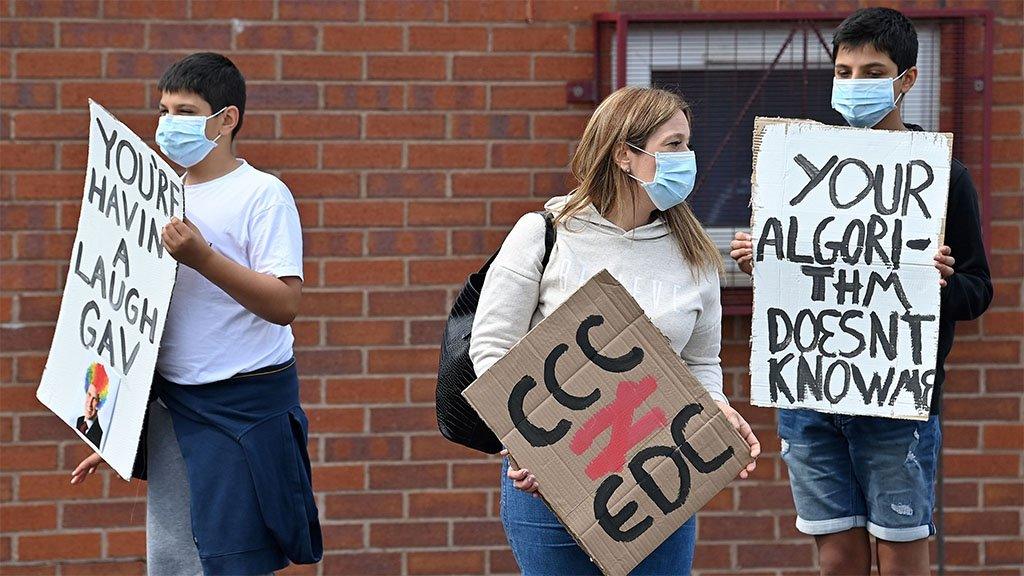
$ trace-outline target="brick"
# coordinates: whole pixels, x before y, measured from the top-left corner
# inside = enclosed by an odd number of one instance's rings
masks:
[[[359,351],[319,348],[315,350],[303,351],[296,353],[297,361],[302,368],[304,374],[315,375],[328,375],[352,373],[358,373],[362,371],[362,361]]]
[[[237,33],[235,40],[238,48],[265,49],[310,50],[316,49],[317,39],[317,28],[307,25],[248,25],[241,32]]]
[[[100,76],[100,54],[89,52],[65,51],[47,51],[43,52],[20,52],[15,55],[17,69],[19,78],[91,78]]]
[[[469,197],[516,197],[529,196],[531,191],[531,179],[528,173],[471,172],[473,173],[458,173],[452,174],[452,196]]]
[[[403,262],[396,260],[365,260],[332,261],[325,263],[324,277],[326,284],[331,285],[349,286],[400,285],[404,282],[405,276]]]
[[[567,2],[562,0],[537,0],[534,9],[534,20],[539,21],[576,21],[589,22],[594,13],[607,11],[612,9],[608,0],[575,0]],[[727,7],[733,3],[721,3],[716,6]]]
[[[326,292],[316,292],[304,291],[300,309],[300,316],[314,316],[335,317],[356,316],[362,313],[363,295],[358,292],[343,293],[338,291]]]
[[[305,410],[310,423],[310,434],[329,433],[361,432],[364,428],[364,414],[362,408],[323,408],[307,407]]]
[[[62,520],[62,528],[68,528],[125,527],[130,526],[144,526],[146,521],[145,506],[142,502],[105,502],[101,503],[76,503],[63,505]]]
[[[1012,425],[985,424],[983,435],[985,449],[1011,449],[1021,451],[1024,447],[1024,426],[1018,424]]]
[[[409,90],[409,109],[425,110],[448,109],[455,110],[484,109],[486,102],[486,90],[483,86],[473,85],[447,84],[443,85],[410,85]]]
[[[525,4],[510,2],[503,0],[452,0],[449,5],[449,19],[453,21],[482,21],[487,22],[524,21],[526,17]]]
[[[284,143],[269,142],[255,143],[242,141],[238,145],[239,157],[244,157],[248,162],[265,170],[271,170],[283,168],[314,168],[317,164],[317,148],[315,144]]]
[[[233,14],[233,10],[237,10],[237,3],[233,0],[205,0],[192,7],[192,19],[222,19],[227,14]],[[246,3],[244,16],[245,20],[268,20],[273,18],[274,12],[273,0],[254,0]]]
[[[152,52],[111,52],[106,55],[106,76],[110,78],[142,78],[150,81],[161,76],[168,67],[181,58],[181,54]],[[242,70],[248,80],[249,79],[248,70]]]
[[[330,85],[325,87],[325,101],[327,109],[376,110],[399,110],[404,107],[405,89],[403,85],[390,84],[358,85],[346,84],[348,85]]]
[[[505,546],[507,542],[505,531],[500,521],[474,521],[454,522],[453,527],[453,542],[455,546]]]
[[[331,519],[354,519],[387,518],[401,517],[403,508],[402,493],[383,493],[366,492],[357,494],[345,494],[327,495],[325,517]]]
[[[528,56],[495,56],[457,55],[453,58],[453,79],[458,80],[491,80],[506,81],[528,79],[530,75],[530,60]]]
[[[54,84],[41,82],[4,82],[0,87],[0,106],[9,109],[51,108],[55,106],[56,100],[56,90]]]
[[[547,115],[535,114],[533,118],[534,137],[540,139],[555,139],[562,138],[572,140],[580,138],[590,118],[589,114],[571,115]]]
[[[445,492],[413,493],[409,494],[409,513],[411,517],[440,517],[447,518],[486,516],[487,493],[481,492],[460,492],[450,491]]]
[[[997,454],[989,453],[984,455],[966,454],[945,454],[944,459],[945,474],[949,477],[957,478],[974,477],[982,477],[1015,476],[1020,463],[1020,454]]]
[[[404,219],[404,203],[387,201],[349,201],[344,202],[324,202],[324,224],[333,227],[347,227],[374,228],[379,227],[402,226]]]
[[[512,226],[526,213],[542,209],[542,203],[539,201],[516,200],[518,201],[491,201],[491,224]]]
[[[361,321],[334,322],[328,323],[327,334],[327,344],[342,346],[397,345],[404,343],[405,325],[400,321]]]
[[[461,463],[452,465],[452,486],[466,488],[494,488],[498,486],[501,478],[500,464],[496,462],[491,462],[487,463]]]
[[[495,86],[491,88],[491,107],[496,110],[505,109],[557,110],[565,107],[565,86],[553,85],[527,86],[517,85],[515,86]]]
[[[22,501],[48,501],[59,500],[63,501],[80,500],[89,500],[101,497],[103,493],[103,485],[102,478],[96,475],[82,484],[71,486],[69,473],[41,474],[33,470],[31,474],[25,473],[20,476],[18,497]],[[72,464],[77,465],[80,460],[74,460]],[[5,471],[10,471],[9,467],[5,463]]]
[[[396,168],[401,166],[402,160],[402,144],[392,144],[373,142],[359,142],[357,143],[324,143],[323,148],[323,165],[327,168]]]
[[[401,406],[397,407],[381,407],[371,409],[370,428],[371,432],[406,432],[435,431],[437,426],[435,408],[431,406],[424,407],[410,406]],[[372,372],[373,355],[379,353],[388,353],[403,352],[400,350],[370,350]],[[447,484],[446,475],[442,469],[442,484]],[[416,372],[415,367],[410,367],[409,372]],[[433,481],[426,478],[425,483],[429,484]],[[391,370],[391,372],[401,372],[398,370]],[[407,355],[414,355],[415,351]],[[371,484],[373,484],[371,471]],[[436,352],[432,355],[436,357]]]
[[[4,290],[55,290],[58,286],[58,268],[52,265],[42,264],[18,264],[4,263],[0,268],[0,287]]]
[[[403,458],[403,440],[401,436],[377,436],[347,437],[329,438],[325,439],[325,455],[327,461],[337,461],[346,462],[388,460],[398,460]]]
[[[316,231],[306,231],[303,236],[304,251],[307,256],[357,256],[362,254],[363,236],[362,232],[347,232],[343,233]]]
[[[177,50],[188,48],[208,50],[229,50],[231,46],[231,28],[229,24],[202,24],[193,22],[186,24],[150,24],[149,29],[149,48]],[[235,61],[236,66],[240,65]]]
[[[178,5],[154,3],[147,0],[105,0],[103,4],[103,14],[105,18],[144,19],[182,19],[186,17],[186,5]]]
[[[298,84],[286,83],[284,84],[252,84],[247,86],[247,107],[260,110],[279,109],[291,111],[298,109],[315,109],[319,107],[319,95],[317,85],[305,83]]]
[[[579,56],[538,56],[534,63],[534,80],[566,81],[584,79],[590,79],[593,75],[593,58],[587,54]],[[564,84],[562,88],[564,102]]]
[[[344,55],[287,55],[282,58],[282,77],[286,79],[333,80],[354,80],[363,78],[363,58],[360,56]]]
[[[440,314],[445,312],[446,294],[441,290],[411,290],[407,292],[371,292],[369,296],[369,312],[371,316],[397,316],[414,315],[419,316],[433,314]]]
[[[20,21],[4,20],[0,25],[0,47],[9,48],[37,48],[54,46],[54,26],[53,22],[35,21]]]
[[[13,505],[7,504],[0,511],[0,522],[4,527],[5,532],[14,532],[52,530],[56,528],[57,508],[54,504],[36,505]]]
[[[370,464],[369,469],[369,486],[371,490],[398,490],[447,487],[447,465],[443,463],[436,464]],[[373,411],[374,413],[388,409],[380,408]],[[442,546],[446,539],[442,531]],[[402,410],[397,408],[392,410]]]
[[[393,173],[377,173],[366,175],[366,187],[367,195],[371,197],[431,197],[444,196],[446,189],[446,179],[444,173],[432,172],[397,172]],[[439,252],[431,251],[427,254],[435,254]],[[371,254],[373,250],[371,243]]]
[[[738,567],[749,568],[797,567],[811,565],[812,549],[810,544],[742,544],[737,547]]]
[[[409,574],[416,575],[482,574],[484,570],[485,558],[483,551],[425,551],[423,552],[410,552],[407,559]]]
[[[38,1],[32,2],[11,2],[16,16],[40,17],[80,17],[84,18],[95,17],[99,14],[100,0],[62,0],[64,1],[42,2]]]
[[[1003,391],[1010,392],[1020,392],[1024,387],[1024,369],[1005,368],[986,368],[985,387],[986,391],[993,392]]]
[[[775,518],[771,516],[727,516],[704,514],[699,519],[698,528],[699,532],[698,537],[701,541],[709,540],[713,541],[728,540],[748,541],[752,540],[773,539]]]
[[[444,547],[447,543],[447,524],[438,522],[415,522],[387,523],[379,522],[370,525],[370,545],[379,548],[407,548],[430,547]]]
[[[956,511],[946,511],[944,517],[944,527],[947,534],[955,536],[976,535],[1014,535],[1019,533],[1020,525],[1019,514],[1015,511],[1011,512],[995,511],[974,512]]]
[[[508,143],[494,144],[492,148],[492,165],[499,168],[516,167],[558,167],[568,165],[568,153],[566,145],[558,143],[532,143]]]
[[[62,22],[60,29],[61,47],[131,48],[142,48],[145,41],[144,37],[145,27],[132,23],[86,22]]]
[[[1024,485],[1018,481],[1013,483],[986,483],[984,486],[984,505],[988,507],[997,507],[1004,506],[1019,507],[1024,506]]]
[[[282,115],[280,119],[281,125],[281,137],[286,138],[321,139],[345,139],[358,138],[360,133],[360,119],[358,115],[338,114],[305,114]]]
[[[402,403],[406,400],[405,383],[402,377],[365,378],[359,377],[352,377],[343,379],[331,379],[326,382],[326,399],[328,403],[345,405],[350,404],[367,405],[397,403]]]
[[[29,260],[58,259],[70,259],[74,235],[70,234],[55,234],[51,232],[49,233],[31,234],[27,233],[19,234],[16,239],[18,258]]]
[[[409,50],[416,50],[438,52],[475,51],[479,52],[486,51],[488,46],[488,34],[486,28],[473,26],[409,26]]]
[[[323,22],[328,21],[355,21],[359,19],[359,0],[337,0],[327,3],[317,0],[279,0],[279,19],[284,20],[310,20]]]
[[[1014,364],[1020,361],[1020,341],[1001,341],[987,340],[983,341],[965,341],[957,342],[949,356],[949,363],[961,363],[965,362],[982,363]]]
[[[100,557],[101,535],[95,532],[71,533],[66,533],[46,535],[24,535],[19,537],[19,561],[35,561],[61,559],[83,559],[96,558]]]
[[[358,52],[399,51],[403,49],[403,29],[399,26],[355,25],[324,26],[323,50],[329,51]]]
[[[485,144],[409,144],[407,160],[409,168],[485,168],[487,161],[487,149]]]
[[[0,143],[0,165],[4,170],[21,169],[53,169],[55,162],[55,148],[54,144],[36,143],[24,143],[4,141]],[[10,206],[4,205],[5,212]],[[3,226],[5,230],[11,230],[7,226]]]
[[[445,284],[447,285],[464,283],[468,275],[477,271],[480,267],[481,263],[478,258],[470,258],[455,260],[419,260],[410,262],[410,284],[422,285]]]
[[[365,16],[367,20],[402,21],[438,21],[444,19],[444,3],[440,0],[417,0],[413,2],[394,2],[390,1],[372,2],[365,5]]]
[[[436,346],[438,342],[441,342],[446,322],[440,319],[434,320],[414,320],[410,322],[410,334],[409,343],[414,345],[418,344]],[[466,278],[462,278],[457,281],[462,284]],[[478,264],[475,269],[480,269]]]
[[[324,556],[323,569],[325,574],[344,576],[372,576],[397,575],[402,573],[402,555],[397,553],[383,553],[379,552],[361,553],[351,554],[333,554]]]
[[[428,138],[440,138],[444,136],[445,128],[445,123],[443,115],[437,114],[368,114],[366,118],[366,137],[372,139],[400,139],[404,140]]]
[[[478,460],[488,457],[483,453],[466,448],[451,442],[439,435],[429,436],[410,436],[411,460],[462,460],[473,459]]]
[[[527,138],[529,134],[529,116],[525,114],[454,114],[451,121],[453,137],[459,139],[489,139],[502,140]]]
[[[492,33],[492,49],[496,52],[527,52],[564,51],[569,48],[569,30],[566,26],[542,27],[536,26],[524,28],[520,26],[504,28],[493,28]]]
[[[63,82],[60,88],[60,98],[62,109],[88,108],[88,99],[93,99],[109,109],[134,108],[146,108],[145,86],[139,83],[127,82]]]
[[[146,534],[144,530],[134,530],[130,531],[111,531],[107,532],[108,549],[108,556],[113,557],[144,557],[146,554]]]
[[[346,524],[322,523],[323,537],[324,541],[331,543],[331,549],[358,549],[363,547],[364,535],[365,530],[362,525]],[[315,569],[315,566],[309,566]],[[287,573],[288,569],[283,573]]]
[[[1019,538],[1011,541],[991,541],[985,542],[985,565],[998,565],[1005,564],[1019,566],[1024,562],[1024,544]]]
[[[47,441],[56,442],[77,440],[79,436],[64,422],[50,414],[37,416],[23,415],[19,417],[19,440],[25,442]]]
[[[423,374],[436,373],[438,365],[438,355],[436,347],[413,349],[409,348],[399,349],[382,349],[370,350],[368,356],[368,372],[376,374]],[[432,416],[429,424],[409,421],[394,424],[407,430],[426,431],[432,430],[437,426]],[[386,424],[380,424],[386,428]]]
[[[313,171],[287,171],[280,174],[281,179],[288,187],[294,197],[313,198],[328,198],[355,197],[359,195],[359,176],[351,172],[331,172],[323,170]]]
[[[447,64],[443,56],[423,55],[383,56],[369,55],[367,59],[367,75],[368,79],[389,80],[444,80],[447,75]]]

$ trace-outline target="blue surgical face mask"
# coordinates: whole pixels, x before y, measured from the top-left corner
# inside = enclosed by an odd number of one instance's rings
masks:
[[[693,190],[697,168],[694,151],[674,152],[657,152],[653,154],[641,148],[627,143],[630,147],[655,158],[656,168],[654,179],[650,182],[645,182],[630,174],[628,175],[638,181],[646,191],[657,208],[661,211],[665,211],[683,202]]]
[[[212,141],[205,136],[207,120],[216,116],[226,110],[226,106],[219,111],[209,116],[194,116],[166,114],[160,117],[155,139],[160,148],[167,157],[176,163],[186,168],[190,168],[204,159],[216,146],[216,141],[220,138],[220,134]]]
[[[893,88],[893,83],[901,78],[906,72],[905,71],[895,78],[865,79],[850,79],[834,78],[832,94],[832,107],[844,117],[850,126],[857,127],[873,127],[895,108],[900,98],[894,99]]]

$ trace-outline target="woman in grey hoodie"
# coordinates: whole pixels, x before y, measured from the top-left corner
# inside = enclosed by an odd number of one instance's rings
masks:
[[[683,199],[691,192],[697,167],[690,148],[690,108],[678,95],[660,89],[629,87],[614,92],[596,109],[586,128],[570,165],[579,186],[566,196],[551,198],[544,207],[554,214],[557,237],[546,267],[542,266],[545,221],[541,214],[525,214],[509,233],[487,274],[472,329],[470,352],[477,375],[483,373],[534,327],[596,273],[606,268],[632,295],[749,444],[754,458],[760,453],[760,445],[745,420],[730,406],[723,390],[720,360],[721,334],[720,272],[723,268],[719,252]],[[510,468],[506,458],[501,493],[502,518],[509,543],[524,574],[599,574],[598,570],[549,509],[531,494],[543,489],[529,470]],[[689,574],[695,541],[695,521],[693,517],[640,564],[632,574]],[[753,463],[739,475],[744,478],[755,468]]]

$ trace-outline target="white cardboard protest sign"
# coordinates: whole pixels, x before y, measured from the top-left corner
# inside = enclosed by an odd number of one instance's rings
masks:
[[[81,213],[51,349],[37,394],[38,399],[79,433],[123,479],[130,478],[142,428],[167,311],[178,265],[162,245],[161,232],[172,216],[182,218],[184,199],[180,178],[168,164],[127,127],[98,104],[90,100],[89,149]],[[90,395],[99,399],[95,413],[87,406]]]
[[[544,500],[605,575],[626,575],[736,476],[751,461],[749,447],[629,293],[606,271],[599,272],[535,327],[501,359],[464,391],[464,395],[506,447],[516,463],[536,475]]]
[[[952,147],[952,134],[906,131],[900,132],[829,126],[808,121],[758,118],[755,122],[754,169],[752,180],[752,234],[754,238],[754,304],[752,324],[751,403],[760,406],[812,409],[823,412],[927,420],[935,377],[940,296],[939,274],[932,258],[942,244]]]

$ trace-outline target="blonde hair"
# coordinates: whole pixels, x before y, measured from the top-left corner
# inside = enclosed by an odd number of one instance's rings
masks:
[[[630,144],[644,150],[648,138],[677,112],[681,110],[689,121],[691,117],[690,105],[678,95],[661,89],[638,87],[624,87],[609,95],[597,108],[591,117],[570,163],[571,174],[579,185],[570,192],[563,210],[556,216],[556,222],[565,222],[591,203],[600,214],[606,216],[624,201],[618,191],[635,190],[640,187],[615,161],[616,149],[623,144]],[[687,203],[684,202],[668,210],[660,212],[686,261],[699,271],[714,269],[721,274],[724,269],[719,250],[701,225]]]

